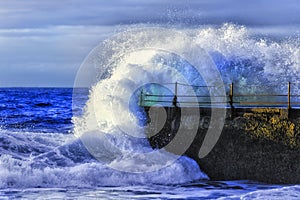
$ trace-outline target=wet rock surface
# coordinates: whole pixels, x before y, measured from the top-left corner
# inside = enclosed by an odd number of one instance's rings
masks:
[[[202,170],[213,180],[252,180],[270,183],[280,183],[293,184],[300,183],[300,121],[298,117],[287,118],[287,115],[279,110],[267,110],[261,109],[252,111],[232,118],[226,118],[225,123],[220,138],[210,153],[203,158],[199,158],[199,151],[207,132],[210,121],[209,113],[200,117],[197,133],[192,143],[184,154],[196,160]],[[184,116],[179,116],[180,112],[176,114],[171,115],[159,133],[149,137],[149,141],[153,148],[162,148],[171,142],[176,135],[176,131],[178,130],[178,126],[174,127],[174,122],[178,123],[182,120],[184,120]]]

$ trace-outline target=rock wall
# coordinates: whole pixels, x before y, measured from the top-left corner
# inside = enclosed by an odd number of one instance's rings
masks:
[[[300,183],[300,122],[299,117],[288,118],[288,114],[285,110],[277,109],[249,109],[251,110],[241,112],[231,117],[227,116],[221,136],[211,152],[205,157],[200,159],[198,155],[209,125],[210,119],[210,112],[201,112],[200,121],[196,135],[192,143],[184,154],[196,160],[202,170],[213,180],[252,180],[270,183],[286,183],[293,184]],[[166,108],[168,119],[161,130],[157,134],[153,134],[148,138],[153,148],[163,148],[175,137],[178,126],[171,125],[175,122],[179,123],[178,119],[185,120],[186,116],[180,116],[178,109],[175,115],[171,108]],[[173,149],[166,148],[174,153]],[[173,115],[167,113],[172,111]]]

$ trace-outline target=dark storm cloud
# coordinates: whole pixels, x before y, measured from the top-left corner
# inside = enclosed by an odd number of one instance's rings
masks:
[[[285,34],[299,30],[300,24],[300,4],[298,0],[209,0],[0,0],[0,86],[71,86],[78,68],[89,51],[103,39],[110,36],[119,28],[128,25],[140,23],[169,24],[192,26],[206,24],[214,24],[218,25],[228,22],[249,26],[255,31],[263,33],[272,31],[276,33]]]
[[[172,23],[209,24],[216,24],[230,21],[236,23],[248,25],[264,25],[299,24],[300,20],[299,16],[300,5],[298,0],[254,0],[250,1],[242,0],[143,0],[109,0],[91,0],[87,1],[81,0],[54,0],[48,1],[34,0],[28,1],[16,0],[0,1],[0,15],[2,19],[0,24],[0,28],[16,28],[41,27],[57,25],[110,25],[140,23]]]

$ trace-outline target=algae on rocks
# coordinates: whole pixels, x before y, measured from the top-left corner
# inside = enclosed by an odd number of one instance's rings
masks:
[[[246,134],[253,138],[270,140],[275,142],[283,144],[292,148],[300,148],[300,121],[297,119],[288,119],[285,113],[278,109],[258,108],[260,109],[255,109],[253,113],[245,113],[243,117],[246,119],[244,125]]]

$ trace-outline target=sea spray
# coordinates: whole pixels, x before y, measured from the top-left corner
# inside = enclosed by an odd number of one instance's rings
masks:
[[[82,84],[87,78],[83,72],[95,69],[96,82],[91,85],[90,97],[87,103],[85,116],[77,123],[84,125],[75,127],[76,135],[80,138],[87,148],[98,160],[102,161],[104,156],[106,161],[108,156],[117,154],[107,165],[121,171],[140,172],[147,172],[161,169],[171,164],[185,152],[191,144],[197,132],[197,128],[190,130],[184,129],[180,126],[172,145],[176,150],[176,155],[171,154],[162,149],[151,150],[150,145],[144,142],[146,138],[144,126],[140,126],[140,120],[146,120],[146,115],[139,106],[138,101],[140,92],[150,93],[168,91],[175,92],[171,84],[178,81],[185,86],[184,95],[190,95],[192,101],[197,101],[196,92],[192,86],[201,84],[218,85],[219,87],[210,89],[211,98],[218,98],[225,95],[225,90],[222,86],[223,82],[218,70],[208,54],[200,47],[186,34],[176,30],[161,28],[147,28],[126,31],[116,35],[96,47],[86,59],[77,74],[76,84]],[[208,147],[202,155],[207,155],[217,141],[223,121],[219,120],[217,129],[214,123],[210,131],[210,146],[206,145],[206,139],[203,146]],[[212,112],[212,117],[219,115],[218,119],[224,119],[225,108],[221,113]],[[199,112],[192,116],[195,124],[199,123]],[[188,114],[186,109],[181,109],[181,114]],[[123,165],[110,165],[118,161]],[[139,145],[142,141],[143,148],[137,149]],[[148,152],[143,151],[148,148]]]
[[[106,160],[102,163],[91,156],[82,143],[67,132],[59,133],[55,132],[58,121],[50,121],[43,132],[33,133],[22,130],[18,133],[8,130],[16,124],[7,120],[19,120],[17,125],[22,125],[26,130],[36,132],[32,124],[33,122],[24,117],[19,119],[7,108],[2,114],[1,128],[6,130],[1,130],[0,187],[5,188],[52,187],[93,187],[110,185],[114,186],[136,184],[143,185],[183,183],[208,177],[199,170],[198,165],[191,159],[182,157],[174,163],[158,171],[141,174],[127,173],[112,169],[106,166],[107,163],[116,164],[115,160]],[[251,35],[248,28],[227,24],[219,28],[211,27],[197,28],[190,30],[178,29],[183,32],[187,31],[198,45],[210,55],[221,73],[224,84],[234,82],[238,85],[284,83],[290,80],[295,83],[299,83],[299,68],[300,48],[299,42],[293,39],[278,41],[274,41],[255,35]],[[130,129],[138,138],[131,137],[127,143],[123,143],[122,149],[130,149],[134,152],[147,152],[153,150],[148,146],[147,139],[142,134],[143,127],[138,122],[137,114],[123,113],[123,124],[126,128],[120,127],[128,133]],[[95,123],[88,120],[89,116],[95,114],[90,112],[87,105],[83,115],[74,117],[75,134],[80,137],[81,133],[88,129],[99,131],[99,124],[106,131],[110,140],[119,145],[123,137],[118,138],[116,133],[108,130],[118,130],[105,123],[101,124]],[[103,89],[98,84],[99,80],[107,79],[116,73],[122,74],[115,67],[109,68],[114,65],[112,57],[111,65],[95,66],[95,71],[85,73],[95,73],[99,68],[105,71],[98,79],[92,80],[89,97],[91,102],[93,95],[103,95],[98,89]],[[157,54],[150,64],[157,63],[157,58],[170,56],[170,52],[166,54],[156,50]],[[40,91],[23,90],[27,96],[33,92],[31,100],[37,100],[32,97],[42,96]],[[4,98],[1,99],[3,105],[9,106],[12,100],[8,98],[14,96],[6,91],[8,101]],[[65,92],[55,93],[54,90],[47,94],[55,94],[56,100],[60,103],[64,101],[56,97]],[[286,86],[270,88],[280,92],[286,91]],[[174,45],[182,43],[180,38],[172,38]],[[125,80],[118,83],[125,86],[129,85],[130,81]],[[195,84],[201,84],[203,80],[192,78]],[[148,78],[148,74],[140,73],[142,78]],[[137,59],[150,58],[143,55],[135,58]],[[86,95],[78,94],[80,99],[85,99]],[[68,111],[54,107],[59,111],[63,113]],[[106,116],[106,112],[102,112],[102,119]],[[95,100],[95,105],[100,104],[101,102]],[[129,46],[123,46],[124,52]],[[107,55],[98,55],[99,59]],[[180,61],[177,66],[181,65],[185,62]],[[15,90],[14,95],[22,90]],[[146,37],[148,33],[145,33],[145,40],[150,39]],[[134,126],[127,124],[129,120]],[[52,133],[44,133],[51,129]],[[119,55],[115,60],[121,59]],[[173,60],[178,58],[171,56]],[[142,70],[141,67],[135,70]],[[138,61],[134,64],[142,63]],[[113,113],[108,113],[108,117]],[[105,44],[109,46],[114,44]],[[124,73],[128,77],[128,73]]]
[[[189,85],[210,85],[219,87],[223,85],[227,90],[230,83],[235,82],[235,91],[240,94],[247,93],[281,93],[286,90],[286,80],[292,80],[296,83],[300,80],[294,73],[299,69],[298,65],[299,44],[283,42],[268,41],[250,34],[249,30],[245,27],[231,24],[224,24],[221,28],[209,27],[190,29],[177,29],[181,34],[172,34],[172,30],[162,29],[160,34],[155,34],[155,29],[142,27],[134,31],[130,30],[126,31],[96,47],[82,66],[78,73],[75,85],[86,83],[87,76],[82,76],[83,69],[94,72],[90,84],[90,95],[86,107],[85,115],[80,118],[74,118],[75,124],[75,135],[81,138],[91,153],[99,160],[105,159],[110,167],[115,167],[117,161],[126,167],[125,171],[138,165],[147,156],[144,152],[151,152],[144,133],[144,129],[139,120],[146,120],[145,113],[135,105],[129,104],[133,94],[138,98],[137,92],[145,91],[151,93],[155,93],[144,88],[146,83],[159,83],[174,93],[174,89],[167,87],[167,83],[183,82]],[[207,53],[220,74],[221,80],[214,82],[215,78],[210,71],[211,67],[206,65],[209,60],[202,51]],[[194,62],[190,63],[187,57],[198,53],[198,60],[203,60],[201,70],[189,70],[198,65]],[[199,93],[204,91],[197,91],[192,87],[187,90],[182,90],[183,94]],[[225,94],[225,92],[206,90],[210,95]],[[98,142],[93,144],[97,139],[88,139],[99,135]],[[272,86],[277,82],[283,83],[278,87]],[[162,161],[161,167],[170,164]],[[175,52],[184,52],[185,57]],[[220,126],[216,127],[212,125],[217,130],[221,130]],[[96,148],[101,143],[103,148]],[[279,69],[271,71],[274,67]],[[113,158],[107,160],[107,156]],[[134,168],[131,172],[137,172]],[[161,153],[167,155],[166,151]],[[285,73],[284,78],[281,73]],[[128,159],[128,163],[123,162]],[[204,156],[209,152],[210,148]]]

